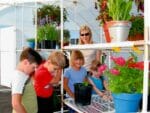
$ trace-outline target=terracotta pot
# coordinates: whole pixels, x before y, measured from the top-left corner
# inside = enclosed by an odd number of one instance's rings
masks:
[[[135,36],[130,36],[128,37],[128,41],[133,41],[144,40],[144,35],[140,34],[136,34]]]

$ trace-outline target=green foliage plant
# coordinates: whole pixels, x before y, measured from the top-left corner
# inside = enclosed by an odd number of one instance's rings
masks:
[[[129,36],[136,36],[134,35],[139,34],[144,35],[144,18],[140,15],[136,16],[132,16],[131,20],[132,24],[129,34]]]
[[[58,31],[55,26],[50,24],[45,24],[47,25],[39,26],[37,32],[37,36],[38,42],[41,42],[43,40],[49,40],[54,41],[58,41],[59,37],[60,37]]]
[[[63,30],[64,42],[69,42],[70,36],[70,31],[67,29],[65,29]]]
[[[123,21],[128,20],[131,18],[130,12],[132,8],[132,2],[134,1],[130,0],[108,0],[107,4],[108,6],[108,13],[111,18],[112,16],[112,20],[118,21],[123,20]]]

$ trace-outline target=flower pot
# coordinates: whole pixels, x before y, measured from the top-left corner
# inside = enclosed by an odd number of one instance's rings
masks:
[[[128,37],[128,41],[133,41],[144,40],[144,35],[140,34],[136,34],[135,36],[130,36]]]
[[[28,42],[28,46],[33,49],[35,48],[35,42]]]
[[[70,39],[70,43],[73,45],[74,45],[78,44],[79,40],[80,39]]]
[[[115,94],[113,92],[112,96],[113,96],[114,105],[116,113],[122,113],[135,112],[133,113],[138,112],[139,107],[139,103],[142,97],[142,94],[137,94],[139,93],[135,94],[127,94],[129,93]]]
[[[40,44],[42,49],[55,49],[56,47],[56,41],[47,40],[43,40],[39,43],[42,43]]]
[[[75,102],[76,104],[85,105],[90,105],[91,101],[92,86],[93,85],[87,84],[89,85],[85,85],[82,83],[76,83],[74,84],[75,94]]]
[[[119,42],[126,41],[128,37],[129,31],[131,27],[131,22],[127,21],[108,21],[110,22],[106,22],[108,29],[111,40],[111,42]]]

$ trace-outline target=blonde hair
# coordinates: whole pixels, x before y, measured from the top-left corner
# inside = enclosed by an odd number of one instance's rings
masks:
[[[93,60],[91,63],[91,65],[90,70],[93,71],[97,71],[98,67],[101,65],[100,61],[96,60]]]
[[[92,37],[92,33],[90,28],[86,25],[84,25],[80,27],[80,31],[79,34],[80,32],[79,36],[81,33],[81,32],[85,30],[89,32],[90,40],[89,44],[90,42],[90,44],[93,43]],[[81,36],[79,39],[79,44],[84,44],[84,43],[81,38]]]
[[[48,58],[48,60],[50,60],[53,65],[56,65],[62,68],[64,68],[66,64],[66,60],[64,54],[62,52],[58,51],[53,51],[55,52],[52,52]]]
[[[77,50],[73,50],[71,54],[70,63],[71,67],[72,66],[74,65],[74,61],[78,59],[79,59],[83,60],[83,64],[81,65],[84,65],[84,57],[81,51]]]

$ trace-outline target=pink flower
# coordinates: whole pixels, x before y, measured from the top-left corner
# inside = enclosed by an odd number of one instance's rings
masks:
[[[110,73],[114,75],[119,75],[121,73],[116,69],[110,69]]]
[[[126,63],[125,59],[122,57],[115,57],[111,56],[111,58],[116,64],[120,66],[124,66]]]
[[[98,72],[103,73],[107,68],[107,66],[105,64],[98,67]]]

